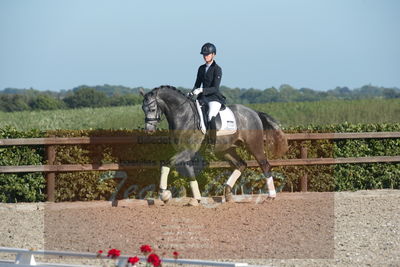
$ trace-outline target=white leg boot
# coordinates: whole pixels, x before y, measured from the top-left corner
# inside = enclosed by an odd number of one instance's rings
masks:
[[[233,200],[232,189],[238,178],[240,177],[241,173],[239,170],[235,169],[228,179],[226,183],[224,191],[225,199],[226,202],[232,202]]]
[[[266,181],[268,190],[269,198],[275,198],[276,196],[276,192],[273,180],[273,177],[271,176],[272,177],[266,178]]]
[[[193,197],[188,204],[188,205],[193,206],[198,206],[200,202],[201,198],[200,190],[199,189],[198,182],[196,181],[190,181],[190,186],[192,191]]]
[[[165,203],[169,201],[172,197],[172,195],[171,191],[167,190],[168,179],[169,171],[170,173],[170,168],[165,166],[162,166],[161,170],[160,185],[160,191],[159,196],[161,200]]]

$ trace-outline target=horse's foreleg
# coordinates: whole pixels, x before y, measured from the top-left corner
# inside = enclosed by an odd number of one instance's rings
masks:
[[[167,191],[168,180],[168,176],[170,171],[170,167],[166,166],[162,166],[161,169],[161,173],[159,189],[159,195],[161,200],[165,202],[168,202],[172,196],[172,194],[168,189]]]
[[[195,198],[199,203],[201,199],[201,194],[199,188],[197,180],[193,180],[189,182],[190,186],[190,187],[192,191],[193,196],[194,200]]]
[[[190,180],[189,184],[193,195],[193,200],[192,198],[188,205],[197,206],[200,202],[201,198],[201,194],[200,192],[198,183],[196,179],[195,165],[196,163],[196,151],[190,150],[184,150],[176,155],[173,160],[175,167],[181,176],[189,178]]]
[[[168,176],[170,171],[170,167],[166,166],[162,166],[161,169],[160,186],[159,186],[161,191],[166,190],[167,188],[168,180]]]

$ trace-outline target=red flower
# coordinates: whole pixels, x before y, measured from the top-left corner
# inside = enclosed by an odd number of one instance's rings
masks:
[[[147,262],[153,264],[154,267],[157,267],[161,265],[161,259],[157,256],[159,255],[157,255],[153,253],[154,254],[150,254],[147,259]]]
[[[128,263],[132,264],[133,265],[134,265],[141,260],[136,256],[134,257],[129,257],[128,259]]]
[[[103,250],[100,250],[96,253],[98,254],[102,254],[103,252]]]
[[[150,245],[142,245],[140,248],[141,252],[144,253],[148,253],[152,252],[152,247],[151,249]]]
[[[180,254],[176,251],[174,252],[173,253],[174,259],[177,259],[179,255]]]
[[[108,251],[108,253],[107,257],[112,257],[110,258],[114,259],[120,256],[120,250],[114,249],[112,249]]]

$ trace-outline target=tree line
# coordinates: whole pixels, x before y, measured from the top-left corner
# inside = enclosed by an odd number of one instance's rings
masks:
[[[122,93],[117,90],[112,90],[112,86],[101,86],[97,87],[81,86],[71,90],[58,92],[46,91],[45,92],[33,89],[16,89],[8,88],[0,92],[0,110],[2,111],[9,112],[31,110],[46,110],[69,109],[90,107],[92,108],[99,107],[120,106],[124,106],[140,104],[143,98],[139,95],[138,90],[131,89],[128,91],[122,91]]]
[[[139,93],[140,87],[132,88],[121,86],[106,85],[96,86],[89,86],[83,85],[70,90],[54,91],[43,91],[32,89],[24,89],[6,88],[0,92],[0,111],[8,112],[21,111],[68,109],[90,107],[123,106],[141,104],[142,98]],[[242,104],[282,102],[298,102],[328,100],[349,100],[379,98],[400,98],[400,89],[396,88],[388,88],[366,85],[360,88],[350,89],[347,87],[336,87],[335,89],[324,91],[319,91],[307,88],[296,89],[289,85],[285,84],[277,88],[273,87],[262,90],[251,88],[250,89],[230,88],[222,85],[220,89],[229,104],[237,103]],[[179,87],[177,88],[188,93],[190,89],[186,88]],[[142,88],[146,91],[152,90],[147,88]]]

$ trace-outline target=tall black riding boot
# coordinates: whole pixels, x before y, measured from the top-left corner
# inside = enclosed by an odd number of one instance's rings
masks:
[[[208,135],[209,143],[212,149],[213,147],[214,149],[216,142],[216,121],[215,123],[216,117],[212,117],[208,124],[209,128],[208,131]]]

